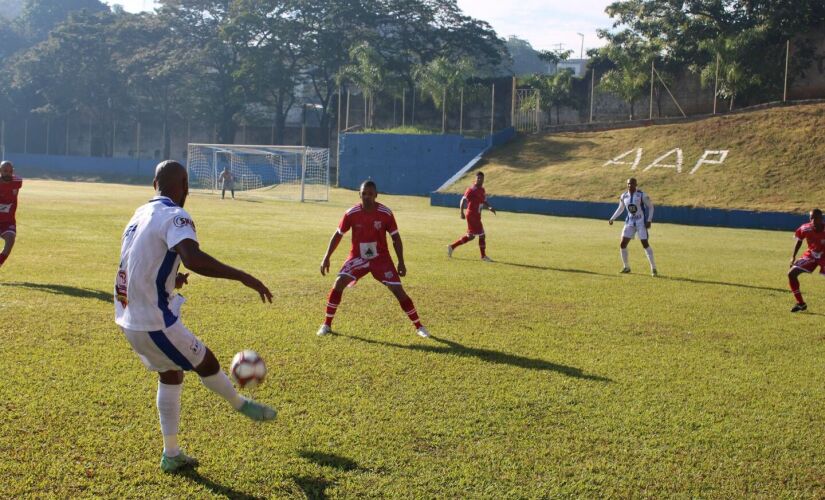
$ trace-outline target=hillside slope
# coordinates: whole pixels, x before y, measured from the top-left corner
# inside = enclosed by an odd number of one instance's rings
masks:
[[[524,136],[495,151],[478,166],[487,176],[488,194],[538,198],[601,201],[615,200],[629,177],[636,177],[642,189],[650,193],[655,203],[680,206],[751,209],[770,211],[798,211],[825,204],[825,103],[784,107],[710,118],[687,123],[597,132],[565,133]],[[727,156],[722,164],[702,164],[693,174],[689,173],[707,151],[728,150]],[[676,148],[681,149],[683,157],[681,174],[674,168],[648,167],[658,158],[670,152],[659,164],[676,164]],[[461,193],[472,181],[475,169],[445,191]],[[625,153],[629,153],[619,160],[627,164],[604,164]],[[631,167],[637,156],[637,147],[642,149],[641,158],[635,169]],[[707,160],[718,160],[721,155],[710,153]]]

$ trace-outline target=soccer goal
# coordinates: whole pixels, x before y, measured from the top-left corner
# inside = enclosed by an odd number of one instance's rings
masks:
[[[261,196],[298,201],[328,201],[329,191],[329,149],[297,146],[238,145],[228,144],[188,144],[187,167],[190,186],[195,189],[202,189],[212,191],[221,190],[223,184],[222,173],[227,170],[231,175],[235,190]]]

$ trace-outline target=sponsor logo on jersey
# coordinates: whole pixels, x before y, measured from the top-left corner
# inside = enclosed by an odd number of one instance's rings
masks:
[[[627,207],[628,212],[635,215],[637,213],[638,209],[637,205],[633,204],[629,204]]]
[[[394,277],[394,273],[392,271],[388,271],[384,273],[384,277],[388,279],[390,279]]]
[[[192,220],[188,218],[179,216],[174,217],[174,225],[177,227],[191,226],[194,231],[195,227],[195,226]]]
[[[377,230],[381,230],[382,228],[382,222],[380,221],[374,221],[374,228]]]
[[[127,289],[128,282],[126,270],[120,269],[117,275],[117,279],[115,291],[116,293],[116,300],[118,300],[124,308],[128,306]]]

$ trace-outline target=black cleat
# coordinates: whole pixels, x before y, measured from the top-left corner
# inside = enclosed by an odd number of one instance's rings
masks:
[[[797,312],[804,311],[807,309],[807,305],[804,303],[800,303],[802,304],[796,304],[791,310],[791,312]]]

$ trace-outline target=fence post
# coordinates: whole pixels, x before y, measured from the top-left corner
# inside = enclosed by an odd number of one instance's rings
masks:
[[[351,92],[348,86],[348,88],[346,106],[346,115],[345,126],[345,130],[349,130],[350,105],[350,102]]]
[[[787,102],[788,81],[789,59],[790,40],[787,40],[786,45],[786,51],[785,72],[784,87],[783,98],[783,102]]]
[[[491,138],[490,139],[492,142],[492,136],[494,132],[495,109],[495,83],[492,84],[491,99],[491,113],[490,134]]]
[[[446,128],[446,108],[447,104],[446,100],[447,92],[446,86],[443,90],[442,103],[442,134],[445,134]]]
[[[511,111],[511,126],[515,126],[516,101],[517,81],[515,75],[512,78],[512,88]]]
[[[463,85],[460,91],[460,135],[463,135],[463,115],[464,93],[464,88]]]
[[[541,132],[540,115],[541,117],[540,110],[540,102],[541,96],[540,91],[536,88],[536,104],[535,108],[536,120],[536,133]]]
[[[141,134],[141,125],[139,121],[137,122],[136,135],[136,157],[138,161],[138,168],[139,166],[140,156]]]
[[[69,115],[68,112],[66,116],[65,135],[65,155],[68,156],[70,148],[69,147],[69,142],[70,138],[69,131]]]
[[[416,95],[415,88],[413,85],[412,100],[412,111],[411,122],[411,126],[415,127],[415,105],[416,101],[415,99]]]
[[[405,122],[406,114],[405,110],[406,104],[406,88],[405,88],[403,89],[402,90],[402,127],[405,127]]]
[[[339,185],[340,173],[340,150],[341,128],[341,108],[342,88],[343,87],[339,86],[338,95],[338,103],[337,107],[338,109],[336,139],[336,187],[340,186]]]
[[[591,81],[590,104],[590,108],[589,123],[593,122],[594,99],[594,92],[595,70],[595,66],[591,71]]]
[[[652,120],[653,116],[653,108],[654,86],[654,61],[651,61],[650,87],[649,111],[649,120]]]
[[[27,146],[28,148],[28,118],[26,118],[24,122],[24,154],[28,154]]]
[[[50,122],[51,122],[50,118],[47,119],[46,130],[46,155],[50,154],[49,144],[50,132]]]
[[[720,55],[717,51],[716,63],[715,76],[714,93],[713,112],[714,116],[717,112],[717,107],[718,85],[718,79],[720,63]]]

